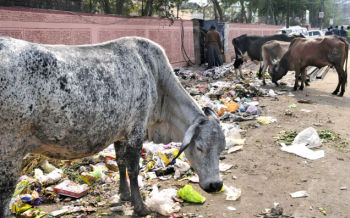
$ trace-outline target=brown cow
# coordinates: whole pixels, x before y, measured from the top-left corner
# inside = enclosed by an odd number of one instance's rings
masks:
[[[266,84],[265,82],[265,78],[264,74],[268,67],[268,72],[271,76],[274,61],[278,59],[281,59],[283,56],[288,50],[290,43],[291,42],[287,42],[275,40],[271,40],[263,44],[261,50],[263,62],[263,64],[259,69],[258,75],[261,80],[261,76],[262,77],[264,86]]]
[[[314,66],[320,68],[329,65],[334,66],[338,74],[338,85],[332,94],[337,95],[341,87],[341,90],[338,96],[343,96],[347,79],[347,68],[348,50],[349,44],[341,37],[334,35],[326,36],[315,38],[298,38],[292,41],[288,50],[279,62],[273,67],[272,74],[272,81],[277,84],[277,81],[281,79],[290,70],[295,71],[295,81],[294,90],[298,89],[298,78],[300,74],[302,78],[300,90],[303,90],[306,77],[305,67]],[[345,71],[343,68],[346,60]]]

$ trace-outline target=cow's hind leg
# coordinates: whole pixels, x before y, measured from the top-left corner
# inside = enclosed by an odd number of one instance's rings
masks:
[[[126,162],[125,157],[126,153],[126,149],[128,145],[126,142],[125,142],[118,141],[114,143],[114,145],[116,153],[116,158],[119,170],[120,178],[120,182],[119,191],[121,200],[125,201],[129,201],[131,200],[130,195],[129,185],[128,184],[126,174]]]
[[[145,206],[142,200],[139,189],[138,184],[139,164],[139,160],[141,156],[142,147],[144,136],[144,130],[140,127],[136,127],[130,134],[126,142],[120,143],[118,148],[116,148],[116,153],[118,160],[118,165],[122,162],[122,168],[126,166],[130,180],[131,200],[134,206],[134,211],[140,216],[147,216],[150,212]],[[126,178],[121,179],[121,183],[120,190],[126,198],[128,195],[128,187],[126,183]],[[121,176],[126,173],[120,173]],[[124,187],[126,191],[122,190]]]
[[[340,67],[336,67],[338,66],[335,67],[338,75],[338,84],[336,88],[332,94],[334,95],[338,94],[339,90],[340,90],[339,96],[342,97],[344,94],[345,90],[345,86],[347,78],[347,75],[344,70]]]

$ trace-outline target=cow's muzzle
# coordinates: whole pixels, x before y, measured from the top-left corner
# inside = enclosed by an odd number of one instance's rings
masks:
[[[214,181],[216,182],[207,183],[209,184],[205,187],[201,187],[203,186],[200,184],[201,188],[205,191],[209,193],[216,192],[217,192],[221,190],[223,186],[223,182],[221,181]]]

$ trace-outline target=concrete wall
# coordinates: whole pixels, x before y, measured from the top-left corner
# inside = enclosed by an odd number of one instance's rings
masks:
[[[0,7],[0,35],[8,36],[33,42],[49,44],[65,44],[70,45],[99,43],[125,36],[139,36],[148,38],[158,43],[163,46],[169,59],[173,66],[179,66],[185,64],[181,49],[181,34],[182,30],[181,21],[176,21],[171,25],[168,19],[148,18],[122,17],[106,15],[94,15],[81,13],[56,11],[23,9]],[[192,21],[183,21],[184,37],[184,47],[190,59],[194,62],[193,27]]]

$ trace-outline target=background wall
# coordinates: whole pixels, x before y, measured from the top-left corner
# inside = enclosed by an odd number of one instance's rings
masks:
[[[185,63],[181,50],[181,42],[182,22],[177,20],[171,25],[168,19],[128,17],[121,17],[106,15],[93,15],[80,13],[40,10],[34,10],[0,7],[0,35],[4,36],[8,36],[33,42],[49,44],[65,44],[69,45],[88,44],[103,42],[125,36],[139,36],[148,38],[158,43],[164,47],[170,61],[174,65],[184,65]],[[193,30],[193,26],[192,21],[183,21],[184,39],[183,44],[188,56],[194,61]]]
[[[33,42],[49,44],[65,44],[69,45],[88,44],[103,42],[125,36],[139,36],[148,38],[158,43],[163,46],[169,59],[173,66],[182,66],[186,64],[185,60],[182,53],[182,45],[190,59],[195,63],[193,29],[193,22],[189,20],[184,21],[176,20],[173,25],[170,25],[170,21],[166,19],[143,17],[122,17],[107,15],[94,15],[82,13],[45,10],[27,9],[0,7],[0,35],[4,36],[8,36]],[[249,24],[229,23],[229,51],[232,55],[234,50],[231,42],[232,38],[244,34],[269,35],[282,27],[277,26],[258,24]],[[183,44],[181,38],[183,32]]]
[[[230,23],[229,26],[229,40],[230,38],[229,47],[229,51],[232,55],[234,52],[234,48],[232,44],[232,39],[239,36],[243,34],[254,35],[271,35],[275,34],[276,30],[283,28],[283,26],[279,26],[262,24],[248,24],[234,23]]]

